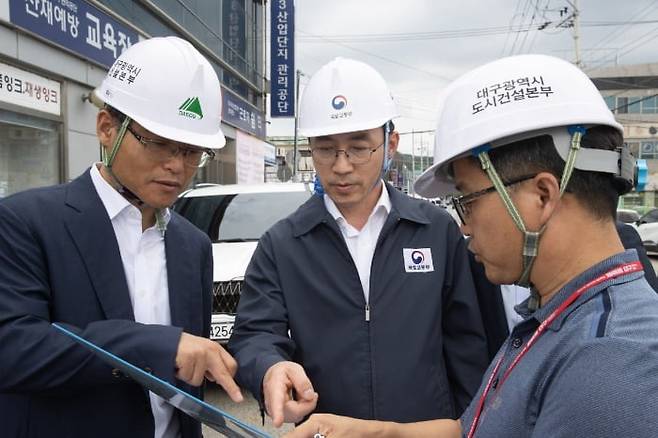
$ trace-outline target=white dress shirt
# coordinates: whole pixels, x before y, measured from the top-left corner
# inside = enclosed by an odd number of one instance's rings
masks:
[[[527,288],[512,284],[500,285],[501,293],[503,301],[506,318],[509,331],[511,333],[512,329],[524,319],[516,311],[514,307],[527,299],[530,294],[530,290]]]
[[[369,285],[371,266],[377,241],[384,224],[391,209],[391,202],[385,185],[382,184],[382,192],[366,223],[360,231],[348,223],[335,204],[327,194],[324,195],[324,201],[326,209],[336,221],[347,245],[349,251],[356,266],[362,287],[366,303],[369,303]]]
[[[98,169],[99,163],[93,164],[90,171],[93,184],[110,218],[118,243],[136,323],[170,325],[171,319],[164,238],[161,232],[154,226],[142,231],[142,215],[139,209],[130,203],[103,178]],[[155,427],[154,438],[176,438],[180,436],[180,425],[178,419],[174,414],[174,408],[157,395],[149,392]],[[163,216],[166,223],[171,218],[170,213],[167,209]]]

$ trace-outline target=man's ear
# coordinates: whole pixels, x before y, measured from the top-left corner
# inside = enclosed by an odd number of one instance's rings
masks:
[[[115,133],[116,121],[112,115],[105,109],[101,109],[97,114],[96,129],[98,139],[102,146],[107,149],[112,145],[114,139]]]
[[[394,131],[390,133],[389,140],[388,150],[389,152],[389,157],[393,157],[398,148],[399,143],[399,139],[400,139],[398,131]]]
[[[560,183],[556,177],[549,172],[541,172],[533,178],[534,187],[538,196],[538,201],[542,210],[540,221],[545,224],[550,218],[559,204],[560,196]]]

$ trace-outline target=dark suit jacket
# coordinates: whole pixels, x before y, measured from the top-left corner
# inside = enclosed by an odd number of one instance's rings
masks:
[[[489,359],[493,358],[509,333],[500,287],[492,283],[486,278],[484,266],[475,260],[473,254],[469,252],[469,260],[473,277],[487,340]],[[617,221],[617,230],[625,249],[636,249],[645,272],[645,277],[654,290],[658,291],[658,280],[650,260],[636,230],[630,225]]]
[[[509,333],[500,286],[492,283],[486,278],[484,266],[482,263],[476,261],[473,253],[468,250],[470,268],[472,273],[481,315],[487,343],[488,358],[491,361],[508,335]]]
[[[28,191],[0,200],[0,435],[4,437],[153,437],[154,427],[148,395],[141,386],[113,371],[110,367],[51,327],[50,322],[58,322],[117,355],[197,395],[201,392],[176,381],[174,362],[181,331],[207,336],[209,331],[212,278],[212,257],[209,239],[191,224],[173,212],[165,237],[168,279],[172,326],[144,325],[135,322],[117,242],[109,217],[93,185],[88,171],[69,184]],[[200,425],[179,413],[184,438],[200,437]]]
[[[634,249],[637,251],[639,259],[642,263],[646,280],[655,291],[658,291],[658,281],[652,264],[643,245],[642,241],[636,229],[629,225],[617,220],[616,225],[617,231],[625,249]]]

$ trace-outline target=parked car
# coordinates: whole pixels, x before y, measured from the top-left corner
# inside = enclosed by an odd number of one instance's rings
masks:
[[[276,222],[290,214],[313,195],[311,185],[302,183],[268,183],[262,184],[211,185],[194,188],[182,194],[173,209],[189,220],[208,235],[212,242],[214,269],[213,305],[210,338],[225,343],[232,333],[236,311],[244,281],[244,274],[261,235]]]
[[[655,208],[648,211],[646,214],[642,215],[636,223],[636,227],[642,241],[646,250],[650,252],[658,252],[658,208]]]
[[[637,211],[630,209],[617,209],[617,220],[629,224],[635,225],[640,219],[640,215]]]

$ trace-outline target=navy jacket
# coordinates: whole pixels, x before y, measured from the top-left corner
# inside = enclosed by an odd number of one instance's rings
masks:
[[[378,240],[371,267],[370,286],[370,320],[366,321],[365,300],[357,270],[335,220],[326,210],[322,197],[314,196],[289,217],[276,224],[263,235],[247,270],[234,330],[228,346],[239,362],[238,381],[260,399],[263,375],[271,365],[286,359],[301,363],[319,395],[317,412],[327,412],[360,418],[407,422],[459,416],[477,389],[488,362],[480,313],[468,264],[464,240],[452,218],[443,210],[425,201],[413,199],[388,186],[392,207]],[[406,272],[403,253],[404,249],[431,248],[434,272]]]
[[[468,250],[469,262],[474,282],[482,320],[484,325],[487,344],[488,357],[491,361],[509,334],[505,311],[500,286],[492,283],[487,278],[485,272],[484,265],[476,260],[474,254]]]
[[[176,383],[174,361],[181,330],[198,335],[208,335],[212,281],[212,259],[209,238],[173,212],[165,238],[172,326],[145,325],[134,322],[133,311],[118,246],[109,217],[93,185],[88,171],[81,176],[68,184],[28,191],[0,200],[0,434],[4,437],[132,437],[153,438],[154,426],[148,395],[142,388],[51,327],[50,322],[58,322],[104,348],[172,383]],[[184,414],[180,414],[183,438],[200,437],[200,426]],[[182,388],[199,395],[199,390],[180,384]]]

